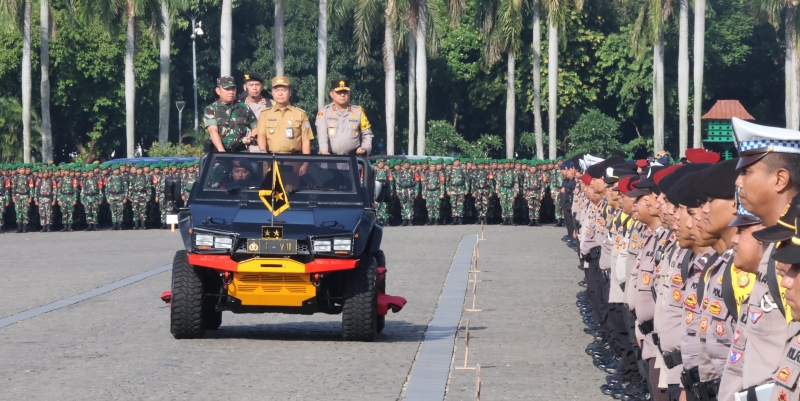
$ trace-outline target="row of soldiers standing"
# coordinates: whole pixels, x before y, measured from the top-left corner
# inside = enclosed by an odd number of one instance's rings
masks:
[[[181,178],[181,201],[185,202],[197,175],[197,161],[184,163],[113,163],[84,165],[80,163],[53,165],[43,164],[22,164],[0,165],[0,233],[4,232],[6,224],[4,216],[13,216],[9,224],[16,222],[17,232],[28,232],[31,215],[38,216],[42,232],[51,232],[55,223],[53,209],[58,206],[61,215],[62,231],[73,231],[76,210],[80,205],[85,213],[87,231],[98,230],[101,210],[106,206],[110,211],[110,221],[114,230],[121,229],[125,207],[129,204],[133,217],[133,229],[144,229],[148,201],[157,204],[162,228],[166,228],[166,215],[172,208],[164,199],[164,186],[168,178]]]
[[[644,163],[637,165],[615,157],[590,166],[581,177],[572,212],[576,215],[580,262],[587,291],[579,293],[577,302],[594,342],[586,348],[597,367],[609,374],[600,391],[619,400],[731,400],[800,400],[800,286],[800,198],[800,132],[756,125],[736,119],[732,120],[740,157],[720,162],[718,154],[700,149],[687,150],[688,164],[667,166]]]
[[[551,198],[557,201],[562,179],[560,172],[563,160],[502,160],[457,158],[453,159],[397,159],[377,160],[374,167],[376,179],[390,181],[393,198],[399,200],[401,225],[412,225],[419,210],[414,210],[415,200],[422,198],[428,218],[423,224],[432,225],[444,223],[446,216],[442,215],[446,201],[449,200],[452,224],[465,224],[465,202],[472,197],[477,215],[477,222],[487,224],[493,198],[499,202],[502,225],[516,225],[515,206],[521,202],[527,205],[528,212],[527,219],[530,226],[540,226],[542,205],[549,191]],[[378,209],[378,219],[386,225],[390,219],[388,204],[381,204]],[[562,225],[561,207],[555,207],[556,225]]]

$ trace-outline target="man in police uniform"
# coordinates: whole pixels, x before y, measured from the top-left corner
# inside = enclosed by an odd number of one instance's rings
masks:
[[[345,79],[331,81],[330,97],[334,100],[317,113],[316,124],[320,154],[331,154],[344,155],[355,154],[367,157],[371,151],[373,135],[370,124],[362,108],[358,106],[350,104],[350,93],[349,81]]]
[[[279,76],[272,79],[272,93],[274,106],[261,112],[256,130],[258,137],[259,148],[264,149],[268,152],[282,154],[302,153],[311,154],[311,141],[314,137],[305,111],[290,104],[291,91],[289,78],[285,76]],[[300,170],[301,175],[305,174],[305,167]]]
[[[220,99],[206,107],[204,114],[204,123],[211,137],[211,149],[220,152],[244,152],[251,142],[250,131],[256,127],[257,119],[253,112],[245,103],[236,100],[236,87],[234,77],[227,76],[218,78],[216,92]]]
[[[244,82],[243,86],[245,98],[244,97],[244,102],[251,110],[257,119],[260,117],[261,112],[273,106],[273,102],[262,95],[264,80],[257,74],[253,73],[244,74]],[[258,153],[259,149],[256,142],[255,133],[251,133],[251,141],[248,147],[248,151],[252,153]]]

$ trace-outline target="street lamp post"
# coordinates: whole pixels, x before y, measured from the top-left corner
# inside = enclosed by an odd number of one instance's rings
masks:
[[[186,101],[176,101],[175,104],[179,112],[178,131],[179,136],[178,137],[178,141],[177,143],[179,147],[181,145],[182,135],[182,110],[184,109]]]
[[[188,15],[191,21],[192,32],[191,36],[192,40],[193,68],[193,85],[194,107],[194,129],[196,133],[198,129],[198,112],[197,89],[196,64],[196,39],[203,36],[204,33],[201,27],[202,21],[195,21],[198,17],[202,16],[203,12],[190,14]]]

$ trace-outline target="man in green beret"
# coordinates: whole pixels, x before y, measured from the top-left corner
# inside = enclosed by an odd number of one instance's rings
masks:
[[[4,233],[4,227],[5,223],[3,215],[11,200],[11,184],[10,171],[12,167],[11,165],[3,165],[0,171],[0,234]]]
[[[34,190],[34,183],[33,178],[30,174],[30,166],[20,164],[17,169],[17,173],[12,184],[13,190],[13,198],[18,226],[17,233],[27,232],[29,220],[28,212],[32,195]]]
[[[519,189],[519,185],[516,173],[513,169],[513,164],[507,160],[502,165],[496,178],[496,192],[499,196],[502,211],[503,225],[509,225],[513,223],[513,206],[514,200],[518,195]]]
[[[446,178],[447,189],[447,193],[450,197],[450,201],[452,208],[452,224],[458,225],[463,224],[464,201],[465,197],[468,193],[469,177],[468,171],[462,167],[461,159],[455,159],[452,163],[451,167]]]
[[[416,171],[412,170],[410,160],[406,159],[401,163],[401,168],[394,177],[397,188],[397,194],[399,198],[401,209],[402,225],[406,226],[410,225],[414,216],[414,202],[417,194],[416,187],[418,183],[416,179],[418,178]]]
[[[131,181],[130,191],[131,195],[130,196],[133,213],[134,226],[134,230],[145,229],[144,224],[146,216],[146,204],[149,199],[150,189],[150,182],[147,175],[143,171],[143,167],[137,165],[137,167]]]
[[[426,204],[429,219],[425,225],[438,225],[438,220],[440,216],[440,205],[441,201],[444,197],[445,181],[444,173],[440,169],[441,163],[436,161],[430,163],[429,171],[423,176],[422,185],[422,198],[426,200]]]
[[[58,184],[57,195],[58,202],[61,207],[62,219],[63,226],[61,231],[73,231],[72,229],[74,210],[77,203],[78,192],[79,184],[72,165],[68,165],[63,172]]]
[[[256,128],[258,120],[252,110],[243,102],[237,100],[235,79],[231,76],[217,78],[216,92],[220,99],[205,108],[204,117],[204,124],[209,133],[211,140],[211,150],[219,152],[245,152],[253,139],[250,132]]]
[[[35,187],[35,204],[38,206],[41,226],[41,232],[50,232],[52,223],[52,208],[56,203],[54,198],[57,186],[53,179],[49,168],[45,168],[43,174],[38,181]]]
[[[106,187],[106,194],[111,211],[112,216],[113,230],[120,230],[123,217],[124,200],[128,190],[125,179],[121,175],[121,166],[116,163],[113,167],[113,175],[109,177]]]
[[[82,192],[81,191],[82,200],[85,210],[87,225],[88,225],[86,231],[92,231],[97,229],[96,225],[97,223],[98,215],[97,215],[101,198],[99,179],[95,174],[93,167],[87,167],[86,170],[87,176],[83,179],[81,184]]]
[[[374,168],[374,172],[375,180],[384,180],[388,182],[389,172],[388,167],[383,159],[379,159],[376,163]],[[388,202],[381,202],[377,205],[376,216],[380,225],[385,225],[389,218],[388,213]],[[390,188],[387,188],[387,193],[391,193]]]

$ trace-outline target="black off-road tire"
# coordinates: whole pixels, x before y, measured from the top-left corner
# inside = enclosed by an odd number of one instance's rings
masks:
[[[175,339],[186,339],[201,338],[206,332],[203,310],[204,296],[204,289],[202,277],[203,269],[188,264],[187,251],[183,250],[177,252],[174,258],[172,272],[172,297],[170,330]]]
[[[384,252],[382,250],[378,250],[378,251],[372,254],[375,259],[377,267],[386,267],[386,260]],[[386,295],[386,284],[385,279],[378,282],[378,290]],[[380,333],[380,329],[378,332]]]
[[[217,330],[221,326],[222,320],[222,311],[216,312],[214,302],[207,302],[203,313],[204,315],[204,323],[207,330]]]
[[[359,266],[348,273],[346,278],[342,322],[342,336],[345,341],[356,341],[369,342],[374,341],[377,334],[378,317],[377,312],[377,265],[373,256],[368,253],[361,257]]]
[[[385,320],[386,316],[384,315],[379,315],[377,318],[376,328],[376,332],[379,334],[382,332],[385,327]]]

